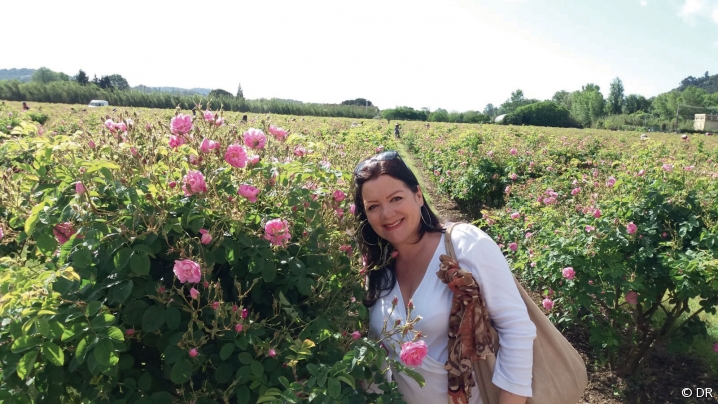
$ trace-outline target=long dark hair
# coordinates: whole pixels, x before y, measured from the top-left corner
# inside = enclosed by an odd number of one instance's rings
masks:
[[[394,260],[387,260],[394,250],[390,243],[378,236],[368,222],[362,195],[362,187],[367,181],[377,178],[382,175],[388,175],[403,182],[415,195],[418,191],[419,184],[415,175],[397,154],[396,158],[386,160],[370,161],[363,165],[354,175],[353,187],[354,191],[355,216],[357,224],[355,233],[358,246],[365,261],[364,269],[368,271],[367,282],[367,294],[362,303],[367,307],[372,307],[381,296],[382,292],[392,290],[396,282]],[[426,232],[443,232],[444,230],[437,217],[424,198],[424,208],[421,208],[422,219],[418,231],[420,241]]]

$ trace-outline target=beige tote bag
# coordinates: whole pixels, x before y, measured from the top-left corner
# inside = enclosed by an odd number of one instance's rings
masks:
[[[587,374],[585,364],[578,353],[531,299],[514,275],[514,280],[524,302],[531,320],[535,325],[537,334],[533,345],[533,364],[532,397],[527,399],[527,404],[574,404],[578,403],[587,385]],[[496,361],[496,355],[487,355],[486,360],[479,360],[474,363],[474,370],[477,384],[484,404],[498,404],[499,388],[491,382]],[[451,240],[451,233],[456,223],[448,223],[445,235],[445,245],[447,253],[458,262]],[[491,331],[494,337],[495,346],[500,349],[497,331],[492,327]]]

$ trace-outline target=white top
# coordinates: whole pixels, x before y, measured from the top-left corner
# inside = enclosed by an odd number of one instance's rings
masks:
[[[490,317],[498,333],[500,346],[492,381],[498,387],[514,394],[530,397],[532,393],[531,385],[532,379],[533,343],[536,333],[535,325],[530,319],[525,305],[515,284],[507,262],[498,246],[487,234],[475,226],[463,223],[455,226],[452,232],[452,242],[461,268],[470,271],[478,283]],[[396,372],[393,375],[407,404],[431,404],[447,402],[448,378],[444,365],[448,358],[448,325],[453,294],[436,274],[439,268],[441,254],[446,254],[443,234],[424,276],[412,298],[414,306],[411,317],[422,316],[413,329],[421,332],[428,348],[428,353],[421,366],[414,369],[425,377],[426,385],[422,388],[409,376]],[[404,322],[406,313],[398,281],[393,289],[381,296],[371,308],[370,319],[370,337],[377,339],[382,329],[385,317],[390,317],[388,328],[398,319]],[[385,344],[393,359],[399,359],[400,344],[409,340],[408,335],[404,340]],[[474,386],[470,404],[482,404],[478,388]],[[399,302],[391,315],[392,299],[396,296]]]

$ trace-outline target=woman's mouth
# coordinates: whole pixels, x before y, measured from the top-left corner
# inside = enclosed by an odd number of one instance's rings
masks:
[[[400,226],[404,219],[400,219],[396,221],[396,222],[385,225],[382,226],[388,231],[390,231],[394,230]]]

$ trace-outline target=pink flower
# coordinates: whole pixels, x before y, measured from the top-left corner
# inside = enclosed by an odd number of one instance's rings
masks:
[[[353,202],[351,205],[350,203],[349,209],[351,214],[355,214],[356,210],[356,206]]]
[[[340,202],[344,200],[346,196],[346,195],[343,191],[339,190],[335,190],[333,194],[333,197],[336,202]]]
[[[203,114],[205,121],[214,121],[214,115],[211,111],[207,110]]]
[[[248,316],[248,309],[244,308],[245,309],[242,309],[241,317],[244,319],[246,319]]]
[[[554,302],[548,298],[545,298],[542,302],[543,307],[548,311],[552,310],[553,306],[554,306]]]
[[[517,150],[515,148],[511,148],[510,150],[510,154],[512,155],[516,155],[517,154]]]
[[[585,230],[586,232],[590,232],[596,229],[595,228],[595,227],[588,225],[585,226]]]
[[[696,167],[692,165],[690,166],[688,166],[684,167],[684,170],[687,171],[691,171]]]
[[[113,123],[113,128],[119,132],[126,132],[127,130],[126,124],[123,122]]]
[[[353,340],[357,340],[361,338],[361,333],[358,331],[354,331],[352,334],[352,338]]]
[[[567,267],[563,269],[562,272],[563,277],[569,280],[572,280],[575,276],[575,272],[573,268],[571,267]]]
[[[220,304],[221,303],[217,301],[213,301],[211,305],[212,309],[217,310],[219,308]]]
[[[487,154],[487,155],[489,158],[493,157],[494,153],[493,151],[489,151]]]
[[[131,147],[131,149],[130,150],[132,155],[136,157],[139,155],[138,151],[135,147]]]
[[[510,179],[515,181],[516,180],[518,179],[518,175],[514,173],[511,173],[509,176]]]
[[[384,146],[379,146],[375,148],[375,152],[378,153],[382,152],[384,150]]]
[[[257,196],[260,191],[259,189],[247,184],[243,184],[239,186],[238,193],[241,196],[247,199],[248,201],[253,203],[257,201]]]
[[[637,176],[644,176],[645,172],[642,168],[637,174]]]
[[[88,146],[92,149],[94,149],[96,146],[95,142],[92,140],[91,139],[88,143]]]
[[[170,147],[174,149],[186,143],[183,137],[181,136],[170,135],[169,144]]]
[[[276,140],[281,141],[285,140],[287,136],[287,131],[283,128],[272,125],[269,128],[269,133],[273,135],[274,136]]]
[[[0,227],[0,239],[1,241],[4,236],[4,231],[2,227]]]
[[[190,295],[192,299],[198,299],[200,293],[199,292],[196,288],[192,287],[190,290]]]
[[[256,165],[260,160],[260,156],[258,155],[249,155],[248,158],[248,163],[252,165]]]
[[[78,181],[75,185],[75,190],[77,194],[81,194],[85,193],[86,190],[82,182]]]
[[[509,244],[509,248],[510,250],[515,252],[516,250],[517,252],[518,247],[517,243],[513,242]]]
[[[407,342],[401,345],[401,349],[400,356],[401,361],[408,366],[413,367],[421,366],[422,363],[428,352],[428,348],[424,340],[420,340],[416,342]]]
[[[233,304],[232,309],[233,312],[237,312],[239,309],[239,307],[235,304]]]
[[[267,222],[265,226],[265,239],[270,241],[271,244],[277,246],[285,246],[287,242],[291,239],[291,235],[289,231],[289,226],[287,220],[278,219],[274,219]]]
[[[525,234],[525,238],[527,239],[532,237],[533,235],[533,233],[532,232],[528,232]]]
[[[200,164],[202,160],[201,157],[199,158],[195,155],[194,154],[190,154],[188,158],[190,164],[193,165],[198,165]]]
[[[268,352],[268,356],[273,357],[277,356],[276,355],[276,353],[275,349],[271,348]]]
[[[713,348],[714,352],[718,352],[718,342],[716,342],[715,344],[714,342]]]
[[[235,331],[238,333],[242,331],[243,329],[243,325],[238,323],[238,324],[235,325]]]
[[[104,126],[111,131],[114,132],[115,128],[114,127],[114,123],[111,119],[108,119],[104,122]]]
[[[304,157],[307,153],[306,149],[303,147],[299,146],[295,148],[293,154],[299,157]]]
[[[128,328],[130,329],[126,329],[125,334],[125,335],[130,336],[135,334],[135,330],[132,328]]]
[[[353,248],[349,245],[343,245],[339,247],[339,250],[346,253],[347,255],[351,255],[353,250]]]
[[[521,216],[519,212],[515,212],[510,215],[511,219],[517,219],[521,217],[519,216]]]
[[[195,283],[200,282],[202,273],[201,274],[201,269],[199,264],[191,260],[186,259],[184,260],[175,260],[173,271],[176,276],[181,283],[187,283],[185,282]]]
[[[673,167],[673,165],[668,164],[664,164],[662,167],[663,170],[668,172],[672,171]]]
[[[571,192],[571,195],[575,195],[581,192],[581,188],[580,187],[576,187],[578,188],[574,188]]]
[[[210,233],[205,229],[200,229],[199,232],[201,235],[201,243],[205,245],[209,244],[212,240],[213,239]]]
[[[188,115],[179,114],[172,118],[170,123],[171,133],[175,135],[184,135],[188,133],[192,130],[192,117]]]
[[[612,176],[607,180],[606,185],[609,187],[613,187],[615,185],[616,179]]]
[[[634,291],[628,291],[630,292],[626,293],[625,298],[626,302],[632,305],[636,305],[638,303],[637,300],[637,293]]]
[[[234,167],[240,168],[244,168],[247,163],[247,154],[245,148],[242,146],[237,144],[233,144],[228,146],[227,150],[224,156],[225,161]]]
[[[194,357],[193,358],[198,356],[198,350],[196,348],[192,348],[191,350],[190,348],[189,355],[190,357]]]
[[[667,232],[663,232],[662,235],[663,238],[665,238],[669,235],[668,234]]]
[[[200,147],[200,151],[204,153],[209,153],[211,150],[216,149],[220,147],[220,143],[215,141],[204,138],[202,142]]]
[[[636,233],[637,229],[637,226],[632,222],[631,222],[626,225],[626,229],[628,234],[632,234]]]
[[[394,259],[398,257],[399,253],[399,252],[395,250],[395,251],[392,252],[390,256],[392,257],[390,258],[394,258]]]
[[[266,136],[260,129],[251,128],[244,133],[244,141],[245,145],[251,149],[263,149],[266,144]]]
[[[197,193],[207,192],[207,188],[203,174],[199,171],[193,171],[195,170],[187,172],[189,173],[183,177],[183,184],[182,189],[185,196],[190,196]]]
[[[177,183],[175,182],[177,181],[170,181],[168,184],[171,189],[174,189],[175,188]]]
[[[600,209],[595,209],[593,212],[593,216],[596,218],[600,218],[601,217],[601,213]]]
[[[53,229],[53,233],[55,236],[59,244],[61,245],[67,242],[77,231],[73,228],[75,227],[69,222],[59,224],[55,225]],[[79,235],[75,238],[82,238]]]

